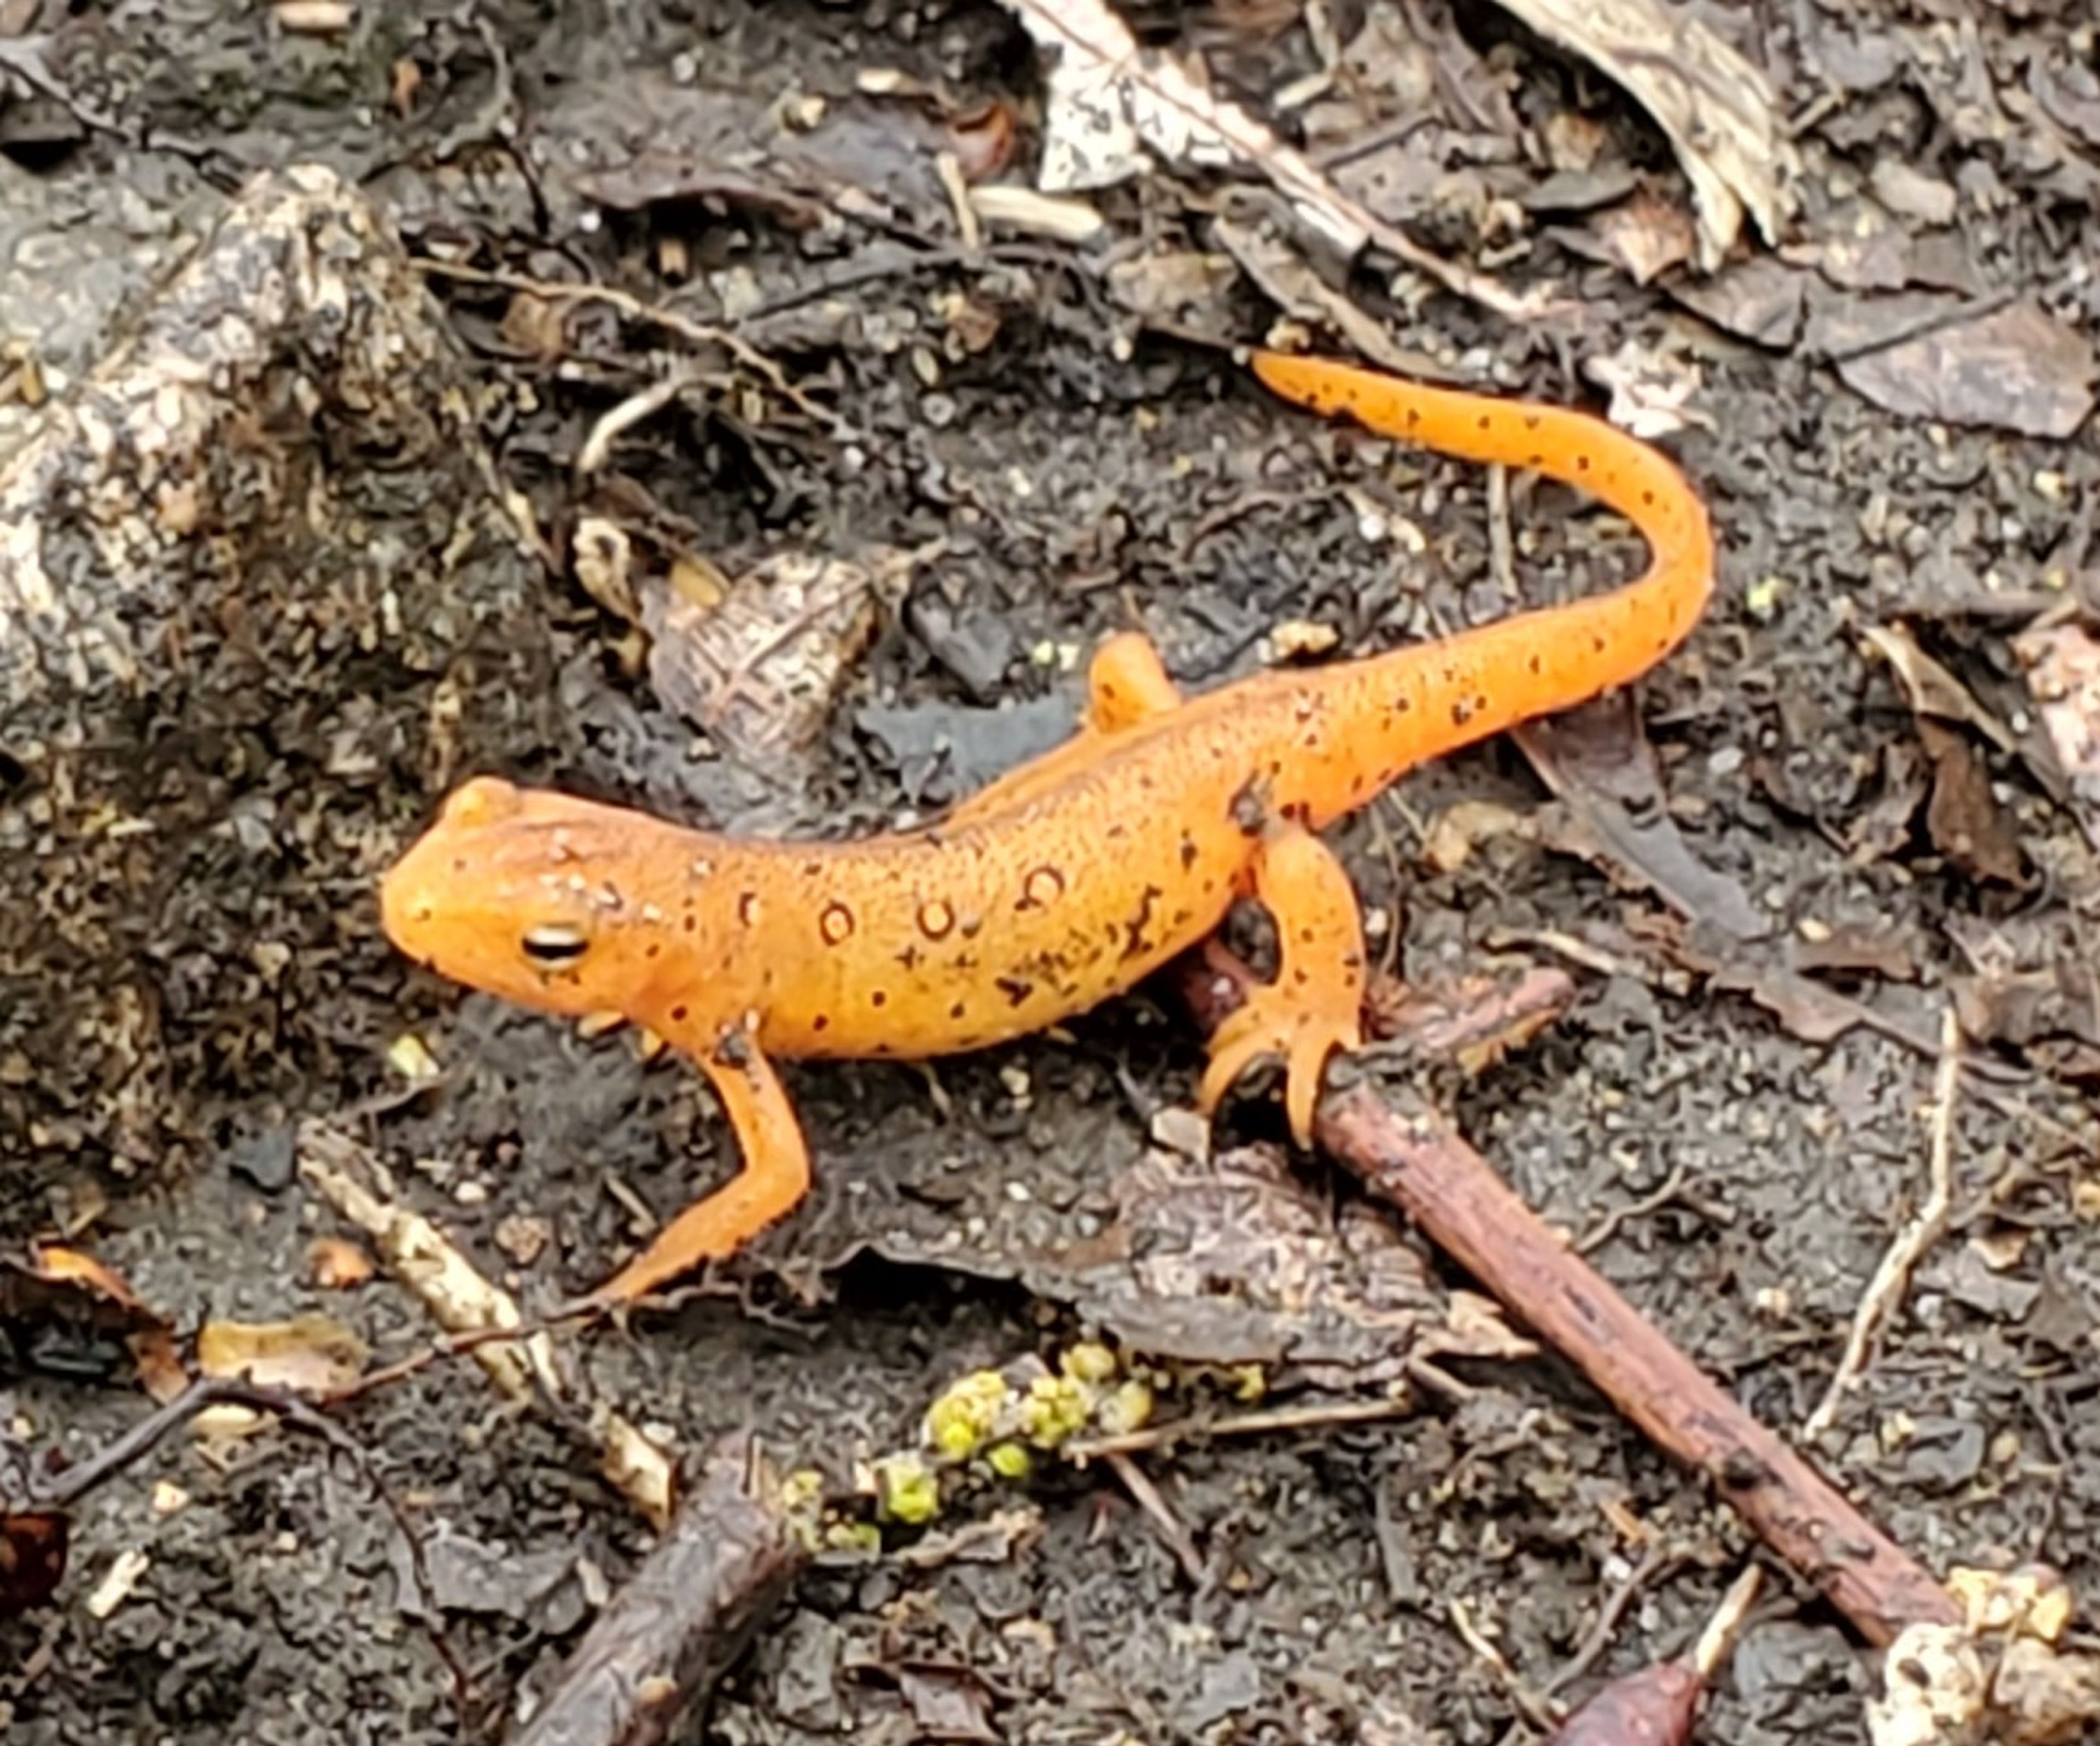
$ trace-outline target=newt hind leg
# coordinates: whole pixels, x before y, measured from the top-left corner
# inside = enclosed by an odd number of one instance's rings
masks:
[[[739,1028],[694,1052],[718,1097],[743,1156],[739,1174],[712,1193],[686,1208],[656,1234],[644,1250],[583,1300],[581,1307],[601,1311],[634,1302],[709,1261],[731,1255],[761,1231],[792,1212],[808,1193],[812,1175],[806,1142],[783,1086],[749,1034]]]
[[[1000,777],[952,808],[945,822],[948,825],[964,824],[1020,804],[1058,787],[1100,756],[1105,741],[1180,707],[1183,699],[1149,640],[1138,632],[1121,632],[1110,637],[1097,648],[1089,664],[1085,720],[1072,739]]]
[[[1309,1144],[1325,1064],[1332,1051],[1352,1052],[1360,1047],[1366,971],[1361,911],[1347,873],[1330,849],[1299,824],[1273,824],[1257,849],[1251,871],[1255,896],[1273,917],[1278,938],[1279,963],[1275,981],[1249,988],[1244,1003],[1220,1024],[1211,1039],[1211,1058],[1199,1091],[1199,1106],[1207,1116],[1250,1066],[1265,1056],[1281,1056],[1286,1074],[1286,1102],[1291,1134],[1300,1145]]]

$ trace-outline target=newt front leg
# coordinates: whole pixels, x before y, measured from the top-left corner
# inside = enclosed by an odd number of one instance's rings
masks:
[[[749,1030],[739,1025],[692,1052],[716,1093],[743,1155],[739,1175],[713,1193],[690,1206],[656,1234],[643,1251],[582,1300],[578,1307],[598,1311],[632,1303],[706,1263],[732,1254],[758,1232],[792,1211],[810,1189],[812,1174],[806,1142],[784,1087]]]

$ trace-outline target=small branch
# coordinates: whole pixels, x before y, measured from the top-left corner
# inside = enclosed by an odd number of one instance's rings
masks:
[[[1962,1065],[1959,1021],[1951,1006],[1943,1014],[1939,1063],[1936,1075],[1927,1196],[1920,1210],[1887,1250],[1857,1308],[1844,1352],[1822,1400],[1803,1424],[1802,1438],[1814,1441],[1833,1422],[1841,1401],[1864,1370],[1874,1334],[1904,1294],[1912,1268],[1946,1230],[1951,1209],[1952,1133]]]
[[[1780,1557],[1819,1587],[1871,1643],[1885,1646],[1907,1625],[1922,1620],[1958,1625],[1963,1616],[1952,1598],[1780,1437],[1762,1425],[1643,1318],[1613,1287],[1554,1236],[1443,1116],[1411,1091],[1393,1091],[1391,1104],[1361,1084],[1328,1092],[1315,1129],[1319,1144],[1379,1195],[1401,1210],[1519,1317],[1577,1365],[1637,1426],[1674,1457],[1697,1470]],[[1215,950],[1185,959],[1181,991],[1207,1029],[1237,1006],[1251,974]]]
[[[541,1709],[510,1737],[510,1746],[652,1746],[682,1736],[677,1729],[733,1664],[785,1595],[809,1556],[778,1498],[777,1485],[748,1435],[727,1437],[712,1451],[664,1537],[593,1623]]]

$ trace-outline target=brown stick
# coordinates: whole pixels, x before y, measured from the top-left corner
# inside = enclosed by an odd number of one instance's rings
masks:
[[[739,1434],[725,1438],[710,1453],[664,1537],[590,1629],[542,1709],[512,1738],[512,1746],[651,1746],[677,1737],[680,1722],[697,1709],[774,1609],[806,1561],[806,1553],[782,1513],[752,1438]]]
[[[1622,1413],[1670,1455],[1701,1472],[1767,1545],[1824,1594],[1869,1642],[1881,1647],[1911,1622],[1961,1623],[1962,1614],[1952,1598],[1780,1437],[1756,1421],[1547,1228],[1444,1117],[1410,1091],[1388,1091],[1386,1099],[1358,1085],[1331,1091],[1324,1098],[1315,1133],[1321,1148],[1413,1219],[1507,1307],[1576,1365]],[[1207,1030],[1237,1006],[1252,974],[1216,947],[1189,960],[1180,979],[1183,994]]]

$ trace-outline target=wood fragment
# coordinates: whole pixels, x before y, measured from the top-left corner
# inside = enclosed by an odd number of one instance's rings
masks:
[[[1323,1100],[1315,1130],[1318,1144],[1464,1266],[1510,1310],[1577,1366],[1619,1409],[1668,1454],[1701,1472],[1773,1551],[1817,1587],[1873,1645],[1882,1647],[1912,1622],[1959,1623],[1961,1612],[1952,1598],[1780,1437],[1758,1422],[1552,1233],[1440,1113],[1410,1088],[1379,1092],[1362,1084],[1333,1087]],[[1238,1004],[1252,973],[1216,948],[1185,959],[1180,991],[1207,1030]]]
[[[510,1736],[510,1746],[649,1746],[683,1736],[680,1725],[704,1701],[786,1594],[809,1556],[780,1503],[777,1482],[748,1433],[727,1436],[709,1453],[666,1534],[589,1630],[544,1707]]]

